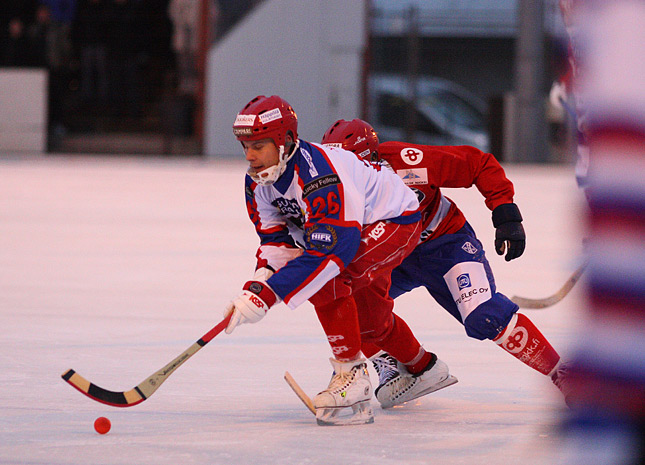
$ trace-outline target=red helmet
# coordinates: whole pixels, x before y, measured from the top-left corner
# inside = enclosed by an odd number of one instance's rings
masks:
[[[297,138],[297,116],[290,104],[280,97],[275,95],[270,97],[258,96],[251,100],[238,114],[233,126],[233,132],[239,141],[248,141],[271,138],[277,147],[284,146],[287,132],[291,132],[294,142]]]
[[[278,164],[256,173],[251,167],[246,171],[255,182],[264,185],[269,185],[273,183],[285,172],[287,163],[297,149],[299,142],[297,136],[297,116],[292,107],[285,100],[278,96],[267,97],[259,96],[251,100],[238,114],[233,126],[234,134],[240,142],[258,140],[268,138],[272,139],[279,151]],[[286,147],[286,137],[289,132],[293,139],[293,146]]]
[[[327,131],[323,137],[321,144],[337,146],[354,153],[361,158],[368,158],[375,162],[378,158],[378,148],[379,142],[377,134],[371,125],[360,119],[355,119],[348,121],[342,119],[335,122]]]

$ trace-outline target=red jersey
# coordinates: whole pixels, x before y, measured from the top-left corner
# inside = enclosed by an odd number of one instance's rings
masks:
[[[417,195],[420,205],[423,230],[421,237],[421,242],[445,234],[454,233],[464,226],[466,219],[455,203],[441,193],[440,188],[468,188],[475,185],[485,199],[485,204],[491,211],[499,205],[513,202],[514,190],[512,182],[507,178],[503,169],[494,156],[471,146],[440,146],[418,145],[400,142],[384,142],[379,145],[378,152],[381,159],[386,161],[402,179]]]

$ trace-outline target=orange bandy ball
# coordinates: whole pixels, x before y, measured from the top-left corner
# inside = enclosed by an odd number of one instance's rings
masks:
[[[100,417],[95,420],[94,425],[95,430],[100,434],[105,434],[109,431],[111,427],[111,423],[110,420],[105,417]]]

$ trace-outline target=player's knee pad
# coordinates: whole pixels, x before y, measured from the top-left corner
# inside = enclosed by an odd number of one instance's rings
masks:
[[[499,335],[507,326],[513,315],[520,308],[509,299],[501,294],[495,293],[491,299],[481,304],[468,315],[464,322],[465,329],[468,336],[480,340],[493,339]]]

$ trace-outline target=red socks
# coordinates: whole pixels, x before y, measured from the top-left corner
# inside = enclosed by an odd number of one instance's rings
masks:
[[[361,351],[365,357],[366,358],[368,359],[380,351],[381,349],[377,346],[375,344],[363,342],[361,346]]]
[[[503,349],[530,367],[546,375],[551,375],[560,359],[559,355],[530,319],[524,315],[517,313],[511,320],[505,329],[493,340]],[[406,367],[410,373],[417,373],[423,370],[431,360],[432,354],[424,350],[420,345],[405,322],[394,313],[394,322],[392,330],[384,340],[378,342],[378,346],[372,343],[363,343],[361,349],[364,355],[368,358],[382,349],[394,356],[398,360],[407,360]],[[414,340],[414,344],[410,346],[410,340]]]
[[[500,347],[530,367],[546,375],[550,375],[558,363],[560,359],[559,355],[528,317],[519,313],[515,314],[507,326],[494,340]]]
[[[418,354],[416,358],[405,364],[406,368],[410,374],[414,374],[422,372],[428,365],[432,359],[432,352],[427,352],[424,348],[420,346]]]
[[[348,296],[334,301],[326,305],[315,307],[318,318],[328,339],[333,352],[336,358],[341,361],[347,361],[355,359],[359,352],[361,347],[360,330],[356,305],[353,296]]]
[[[393,323],[390,331],[380,341],[374,341],[374,344],[365,343],[362,348],[368,352],[372,351],[375,346],[387,352],[398,360],[403,362],[410,373],[417,373],[423,370],[428,364],[432,357],[431,353],[424,350],[404,320],[393,313]]]
[[[325,332],[336,359],[346,361],[355,359],[361,349],[366,357],[370,357],[382,349],[389,353],[398,360],[403,360],[409,372],[414,374],[423,370],[431,360],[432,354],[423,349],[404,320],[393,314],[393,322],[391,328],[382,339],[373,343],[364,343],[361,348],[360,328],[354,298],[349,296],[334,301],[330,304],[316,307],[317,316]]]

